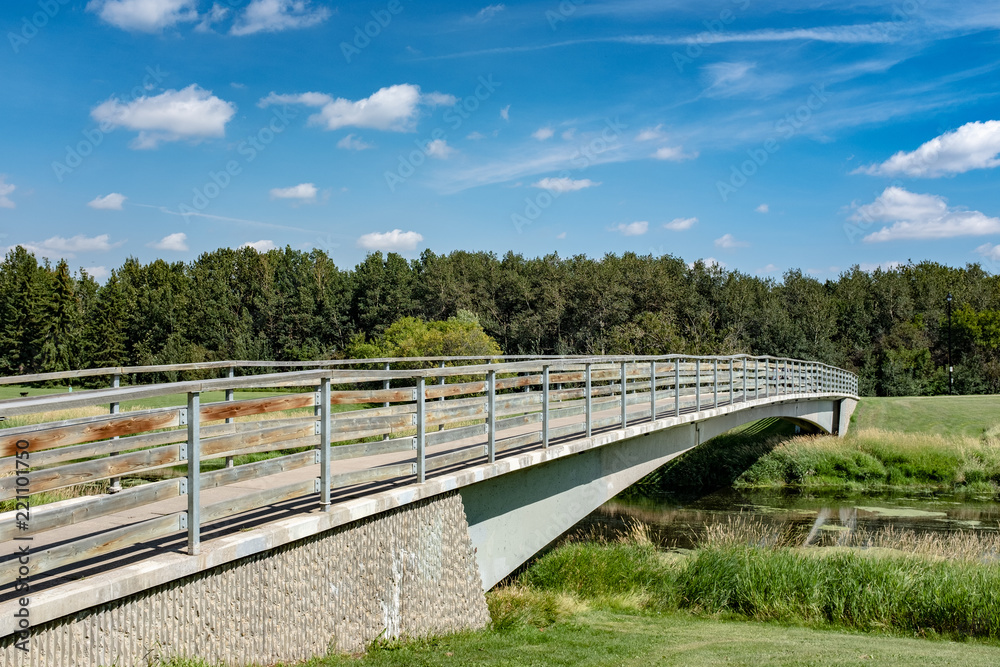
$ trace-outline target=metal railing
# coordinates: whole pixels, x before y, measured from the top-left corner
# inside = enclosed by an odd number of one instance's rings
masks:
[[[429,476],[494,461],[506,454],[589,437],[599,432],[657,420],[679,420],[683,414],[747,403],[816,396],[856,397],[857,376],[821,363],[782,358],[745,356],[701,357],[669,355],[644,357],[552,357],[450,367],[464,358],[428,358],[435,368],[391,371],[391,364],[413,363],[414,359],[357,360],[342,366],[377,364],[382,370],[328,368],[236,377],[229,370],[245,362],[220,362],[228,377],[150,385],[121,386],[0,401],[0,416],[8,417],[8,428],[0,429],[0,500],[24,504],[0,516],[0,542],[31,537],[37,543],[31,568],[48,572],[186,530],[188,554],[199,553],[202,529],[222,521],[238,525],[241,515],[293,499],[315,497],[326,511],[333,495],[380,483],[423,483]],[[176,405],[120,411],[122,403],[176,397]],[[82,496],[27,508],[35,494],[56,492]],[[19,577],[16,559],[0,563],[0,584],[7,585]],[[95,531],[93,521],[131,511],[131,521]],[[236,399],[236,390],[290,389],[296,392]],[[119,492],[108,495],[100,483],[121,480]],[[267,488],[244,488],[239,483],[268,478]],[[224,392],[225,400],[204,402],[205,392]],[[102,414],[66,415],[65,408]],[[357,406],[354,410],[336,411],[338,406]],[[145,367],[151,373],[165,367]]]

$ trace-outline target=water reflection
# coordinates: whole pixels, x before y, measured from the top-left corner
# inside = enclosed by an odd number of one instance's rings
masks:
[[[776,531],[795,536],[798,544],[844,544],[859,531],[873,533],[884,530],[911,531],[919,535],[960,531],[996,534],[1000,526],[1000,505],[990,496],[976,496],[940,493],[888,493],[877,495],[846,495],[842,493],[796,493],[762,490],[747,491],[728,489],[694,499],[662,497],[613,500],[597,510],[577,525],[576,529],[609,537],[626,530],[630,523],[637,521],[647,524],[656,543],[665,548],[692,548],[711,526],[733,521],[734,517],[751,518]]]

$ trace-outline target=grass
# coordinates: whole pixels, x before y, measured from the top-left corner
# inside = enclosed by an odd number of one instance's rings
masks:
[[[927,434],[980,438],[989,433],[996,433],[1000,424],[1000,396],[996,395],[981,396],[956,396],[865,398],[860,401],[851,421],[851,430],[879,429],[898,433]]]

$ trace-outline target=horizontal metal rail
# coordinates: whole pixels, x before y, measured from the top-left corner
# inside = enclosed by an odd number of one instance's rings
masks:
[[[0,542],[30,537],[39,546],[31,562],[32,575],[88,566],[128,548],[187,531],[187,553],[197,554],[205,534],[209,540],[219,526],[240,526],[252,515],[289,502],[298,507],[327,509],[337,494],[362,493],[372,485],[422,482],[431,475],[492,461],[505,454],[589,437],[598,432],[751,401],[773,401],[804,396],[857,397],[857,376],[844,370],[816,362],[771,357],[662,355],[656,356],[508,357],[501,363],[440,366],[478,358],[421,358],[439,364],[433,368],[385,370],[385,365],[409,363],[412,359],[336,361],[330,365],[375,364],[378,370],[325,368],[233,377],[227,371],[241,362],[142,368],[147,372],[224,368],[228,377],[194,381],[115,387],[0,401],[0,416],[8,418],[0,432],[0,499],[15,508],[0,515]],[[175,397],[177,405],[120,411],[122,402]],[[0,560],[0,584],[9,584],[20,575],[16,559]],[[275,395],[236,400],[234,392],[241,389],[285,390]],[[67,495],[67,499],[35,505],[42,493]],[[202,402],[207,391],[225,391],[226,401]],[[275,368],[279,361],[256,364]],[[116,368],[116,375],[135,369]]]

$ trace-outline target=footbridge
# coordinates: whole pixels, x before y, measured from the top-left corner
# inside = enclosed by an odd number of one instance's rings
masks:
[[[857,378],[847,371],[816,362],[770,357],[769,356],[541,357],[391,359],[311,362],[232,362],[107,369],[0,378],[0,385],[71,382],[79,386],[42,396],[34,389],[0,402],[0,561],[0,651],[4,665],[141,665],[174,655],[233,665],[307,659],[330,650],[356,651],[374,639],[480,627],[488,622],[484,593],[607,500],[671,459],[740,424],[777,416],[816,432],[844,434],[857,399]]]

